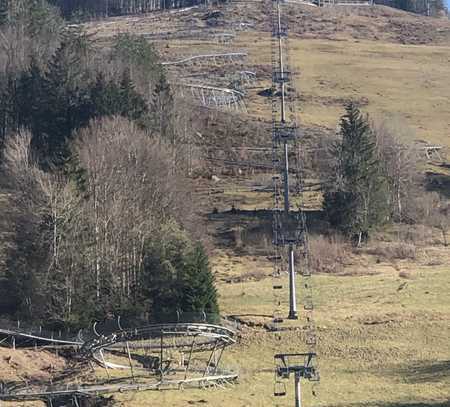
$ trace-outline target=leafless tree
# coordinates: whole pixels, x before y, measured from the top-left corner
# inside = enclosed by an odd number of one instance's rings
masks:
[[[423,223],[437,229],[441,232],[444,245],[448,247],[448,233],[450,229],[450,203],[444,198],[436,192],[426,193],[422,198],[422,209],[420,214]]]
[[[32,266],[35,279],[39,281],[39,286],[31,287],[49,298],[59,313],[62,309],[64,316],[70,315],[73,289],[71,273],[73,271],[68,262],[72,253],[69,249],[73,241],[71,233],[73,220],[76,218],[80,199],[71,183],[57,170],[44,172],[38,165],[31,152],[31,134],[27,131],[22,131],[8,139],[5,147],[3,171],[4,179],[3,189],[8,195],[8,204],[11,214],[9,225],[11,232],[9,236],[9,242],[15,242],[15,251],[20,252],[22,257],[16,260],[20,263],[30,255],[30,247],[39,247],[41,260]],[[28,234],[21,233],[26,223]],[[34,302],[28,298],[29,307],[34,306]],[[46,311],[51,315],[52,311],[49,307]]]
[[[109,280],[114,282],[112,289],[120,292],[122,296],[128,296],[139,281],[139,275],[142,270],[145,244],[155,236],[163,223],[173,217],[182,223],[188,222],[191,214],[189,183],[173,166],[173,149],[157,138],[151,138],[126,119],[120,118],[113,118],[92,122],[90,126],[79,133],[73,149],[82,167],[86,169],[87,200],[84,204],[83,217],[87,223],[93,237],[93,250],[87,257],[91,262],[90,270],[95,277],[96,295],[99,299],[102,291],[102,281]]]
[[[421,166],[423,162],[418,150],[406,142],[407,139],[411,140],[411,131],[404,125],[395,121],[384,121],[382,122],[376,122],[372,124],[377,140],[380,161],[383,166],[389,182],[390,202],[394,219],[401,222],[414,220],[415,204],[421,195],[423,176]]]

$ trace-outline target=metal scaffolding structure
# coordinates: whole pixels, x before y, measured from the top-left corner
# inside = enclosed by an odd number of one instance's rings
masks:
[[[273,222],[273,242],[276,249],[275,258],[281,258],[281,249],[287,248],[289,284],[289,319],[298,319],[295,279],[296,278],[294,248],[301,243],[297,232],[301,231],[296,222],[298,214],[291,211],[290,192],[290,168],[291,148],[298,138],[298,128],[296,122],[288,116],[289,103],[292,101],[287,93],[287,84],[291,82],[292,76],[287,61],[287,27],[282,18],[280,1],[275,1],[271,15],[272,19],[272,82],[273,86],[272,111],[272,150],[273,170],[274,174],[281,173],[280,175],[274,175],[273,182],[274,196],[275,200]],[[275,264],[274,277],[281,276],[282,265]],[[284,322],[277,309],[276,311],[277,317],[274,316],[274,323]],[[280,289],[278,284],[274,284],[274,289]]]
[[[172,86],[177,87],[180,91],[181,97],[186,96],[186,90],[188,91],[187,94],[200,104],[202,107],[246,112],[246,106],[244,100],[245,94],[242,92],[235,89],[214,87],[200,84],[186,83],[172,83]]]
[[[249,54],[242,52],[231,52],[229,53],[216,53],[196,55],[184,58],[179,60],[163,62],[160,64],[164,66],[185,65],[213,64],[213,65],[242,62]]]
[[[81,362],[94,362],[105,370],[109,379],[98,382],[76,383],[62,381],[58,384],[41,382],[27,383],[0,383],[0,400],[8,401],[27,400],[42,400],[49,401],[66,395],[76,400],[81,396],[102,394],[116,392],[173,389],[192,387],[207,388],[231,383],[238,377],[236,373],[222,367],[221,362],[225,349],[235,343],[235,332],[229,328],[204,322],[182,322],[186,319],[205,320],[202,315],[194,316],[188,315],[176,322],[160,324],[140,324],[133,321],[124,321],[119,318],[106,321],[102,324],[94,323],[92,327],[75,333],[45,331],[40,328],[26,327],[6,321],[0,321],[0,342],[14,347],[52,349],[73,348]],[[111,378],[109,370],[122,370],[126,373],[121,375],[115,373]],[[124,361],[118,364],[117,359]],[[115,358],[113,363],[111,356]]]

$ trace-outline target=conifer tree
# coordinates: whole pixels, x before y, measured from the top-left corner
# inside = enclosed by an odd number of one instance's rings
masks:
[[[44,77],[36,59],[32,58],[29,69],[20,76],[18,80],[17,90],[18,94],[18,119],[21,125],[29,128],[34,132],[39,132],[39,119],[42,113],[42,109],[44,105],[43,94]]]
[[[154,89],[151,102],[151,109],[153,116],[153,126],[158,129],[161,136],[167,139],[170,135],[170,128],[171,116],[173,108],[173,98],[170,87],[165,74],[161,72]]]
[[[365,118],[354,103],[349,103],[346,108],[346,114],[341,118],[340,133],[341,138],[335,147],[333,153],[336,161],[335,176],[330,182],[324,198],[324,208],[332,225],[340,229],[356,240],[359,246],[363,239],[367,239],[371,230],[386,220],[388,207],[387,190],[387,183],[377,156],[377,149],[375,136],[370,127],[367,116]]]
[[[120,114],[125,117],[128,117],[129,119],[136,120],[142,117],[146,113],[147,109],[146,102],[142,97],[136,90],[128,69],[125,69],[122,76],[120,84],[120,103],[121,109]]]
[[[59,163],[67,156],[66,143],[73,131],[87,124],[92,116],[92,106],[89,96],[87,87],[83,80],[83,73],[79,66],[79,56],[71,50],[71,42],[63,42],[49,63],[44,79],[43,90],[43,110],[39,118],[35,118],[39,124],[39,131],[34,133],[33,145],[43,153],[45,158]]]
[[[9,1],[7,0],[0,0],[0,26],[1,26],[8,23],[9,21]]]
[[[191,252],[186,257],[186,262],[184,268],[183,283],[181,307],[184,312],[204,312],[210,314],[219,314],[219,309],[217,299],[217,292],[214,283],[214,277],[210,269],[208,258],[202,245],[198,243]]]
[[[90,96],[94,110],[94,115],[95,117],[119,115],[122,108],[120,87],[112,80],[108,81],[103,73],[98,73],[95,81],[90,88]]]

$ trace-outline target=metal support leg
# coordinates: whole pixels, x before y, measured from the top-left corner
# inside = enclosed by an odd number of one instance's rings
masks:
[[[187,363],[185,370],[185,373],[184,380],[186,380],[191,361],[192,355],[194,348],[196,337],[194,336],[191,346],[189,355]]]
[[[108,366],[106,361],[104,357],[103,350],[101,349],[100,348],[99,352],[101,356],[102,362],[103,364],[108,377],[109,379],[110,377]]]
[[[211,362],[214,356],[218,345],[218,341],[216,340],[215,344],[210,356],[206,367],[203,374],[203,376],[204,378],[209,371],[209,367],[210,369]]]
[[[289,288],[290,286],[289,295],[289,314],[288,319],[292,319],[294,320],[298,319],[297,307],[296,300],[296,294],[295,275],[294,252],[293,245],[289,245],[289,252],[288,256],[289,260]]]
[[[289,187],[290,189],[289,178],[289,149],[288,144],[286,141],[284,144],[284,180],[283,178],[284,184],[284,209],[286,217],[288,216],[290,209],[290,201],[289,197],[290,193]]]
[[[295,407],[300,407],[302,406],[301,393],[301,377],[299,373],[297,372],[295,375]]]

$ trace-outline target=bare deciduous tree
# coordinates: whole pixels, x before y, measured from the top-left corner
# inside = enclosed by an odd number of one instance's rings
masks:
[[[376,135],[378,148],[380,159],[389,181],[390,203],[394,219],[401,222],[415,220],[415,202],[421,195],[421,190],[420,185],[423,179],[423,175],[421,170],[422,160],[418,150],[414,148],[411,144],[407,144],[404,140],[411,139],[411,131],[406,126],[394,121],[385,121],[372,124],[374,130]]]
[[[192,212],[189,184],[183,175],[179,174],[173,164],[173,149],[156,138],[151,138],[131,122],[121,117],[92,122],[88,128],[81,130],[74,146],[74,151],[86,173],[87,194],[90,198],[84,203],[83,216],[93,235],[93,249],[90,254],[91,270],[95,277],[96,295],[98,299],[102,294],[102,281],[108,280],[114,282],[112,289],[123,297],[129,296],[139,281],[139,275],[142,270],[145,244],[156,235],[161,225],[172,217],[183,223],[188,223]]]

